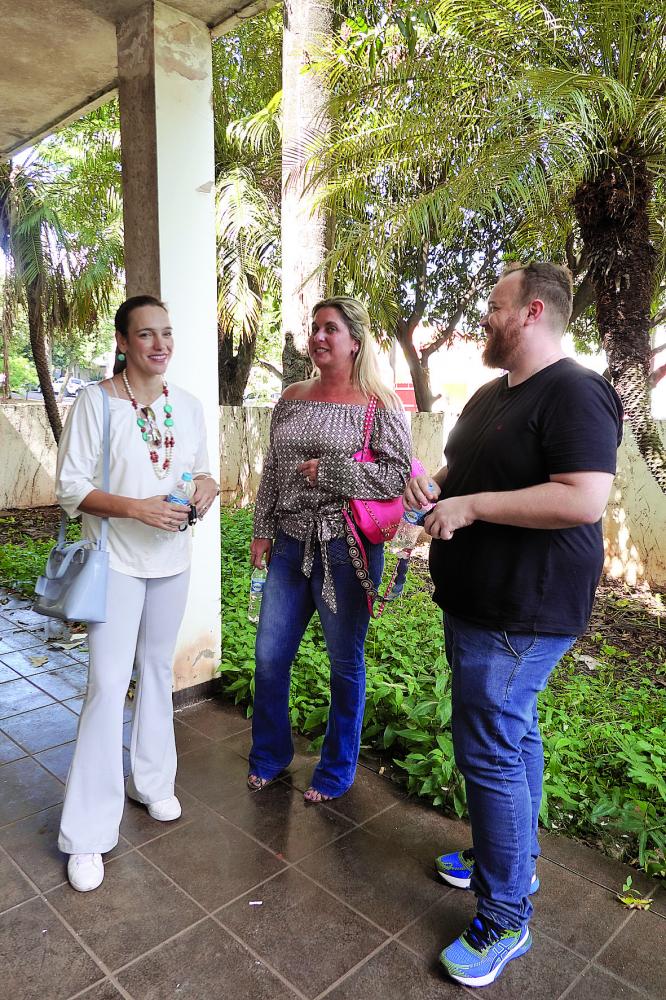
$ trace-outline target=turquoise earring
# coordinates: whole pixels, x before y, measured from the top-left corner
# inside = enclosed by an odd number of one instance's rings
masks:
[[[123,353],[119,352],[117,355],[117,361],[122,362],[126,360],[126,355]]]

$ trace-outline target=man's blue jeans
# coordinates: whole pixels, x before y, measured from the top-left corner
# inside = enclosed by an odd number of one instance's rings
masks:
[[[348,547],[344,537],[328,542],[331,569],[336,593],[337,613],[333,614],[322,599],[323,569],[320,548],[317,544],[311,578],[305,577],[301,568],[305,544],[280,532],[275,540],[264,590],[256,641],[256,664],[250,771],[263,778],[272,779],[291,762],[294,753],[289,713],[289,694],[291,666],[306,628],[315,610],[319,613],[331,667],[331,702],[328,723],[320,759],[312,779],[312,786],[323,794],[338,797],[348,790],[354,780],[359,750],[365,702],[365,675],[364,642],[369,622],[367,599],[350,561]],[[371,578],[377,586],[383,567],[383,546],[366,543]]]
[[[523,928],[533,913],[529,895],[531,877],[540,851],[538,841],[538,819],[543,783],[543,748],[538,725],[537,694],[545,688],[550,673],[575,640],[575,636],[505,632],[481,628],[447,614],[445,618],[446,653],[452,672],[452,727],[455,761],[465,779],[475,858],[471,887],[476,894],[478,911],[505,928]]]

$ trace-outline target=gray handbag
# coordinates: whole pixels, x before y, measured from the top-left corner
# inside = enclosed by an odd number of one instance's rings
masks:
[[[32,609],[43,615],[66,621],[77,621],[97,623],[106,621],[107,590],[109,559],[107,548],[108,518],[101,518],[100,541],[83,540],[69,544],[64,541],[68,515],[63,511],[57,543],[50,553],[44,574],[38,578],[35,589],[36,598]],[[109,485],[110,419],[108,394],[100,388],[103,400],[103,490],[108,493]]]

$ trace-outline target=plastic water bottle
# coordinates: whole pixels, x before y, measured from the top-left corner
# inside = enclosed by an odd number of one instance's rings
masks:
[[[267,575],[266,569],[262,567],[253,570],[250,582],[250,587],[248,617],[249,621],[253,623],[258,623],[262,600],[264,587]]]
[[[435,504],[429,504],[427,508],[410,509],[405,511],[399,525],[395,535],[389,542],[389,550],[400,559],[408,558],[419,539],[425,519]]]
[[[165,502],[189,507],[192,498],[196,489],[193,479],[192,474],[188,472],[183,472],[176,485],[165,499]],[[161,529],[159,529],[156,536],[161,540],[167,538],[171,540],[175,537],[175,533]],[[186,520],[178,531],[183,531],[189,526]]]

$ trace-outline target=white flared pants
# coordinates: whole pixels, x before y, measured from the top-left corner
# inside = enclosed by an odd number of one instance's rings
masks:
[[[174,576],[144,579],[109,571],[107,622],[89,625],[90,662],[87,692],[80,719],[75,750],[67,781],[58,845],[67,854],[108,852],[117,844],[125,797],[123,773],[123,712],[125,700],[135,661],[138,674],[134,703],[130,752],[130,774],[127,787],[129,796],[147,804],[173,796],[177,763],[172,709],[172,662],[174,649],[185,606],[189,582],[189,570]]]

